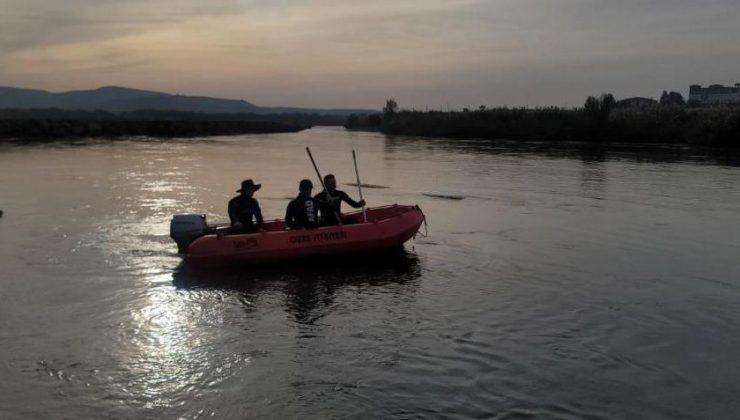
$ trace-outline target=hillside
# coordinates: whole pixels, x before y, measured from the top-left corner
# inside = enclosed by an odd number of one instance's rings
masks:
[[[370,113],[374,110],[342,109],[320,109],[285,107],[260,107],[244,100],[227,99],[197,96],[175,95],[166,93],[111,86],[90,90],[84,90],[55,93],[41,90],[0,87],[0,109],[42,109],[55,108],[65,110],[93,111],[98,110],[118,113],[142,110],[160,110],[220,114],[249,113],[253,114],[314,113],[325,115],[348,115],[354,113]]]

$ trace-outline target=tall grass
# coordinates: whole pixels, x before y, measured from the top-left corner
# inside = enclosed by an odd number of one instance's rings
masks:
[[[609,142],[645,142],[691,144],[728,147],[740,147],[740,107],[734,106],[707,108],[693,108],[675,105],[657,105],[652,107],[619,109],[611,107],[606,111],[593,102],[590,107],[568,109],[552,107],[538,108],[505,108],[481,109],[473,111],[419,111],[405,110],[389,113],[349,117],[345,125],[347,129],[364,130],[375,130],[386,134],[473,139],[504,139]]]
[[[115,114],[102,111],[73,111],[54,109],[21,110],[17,109],[0,109],[0,138],[42,138],[47,139],[77,137],[111,137],[134,136],[169,137],[184,137],[260,133],[293,132],[307,128],[316,123],[336,123],[340,121],[336,116],[325,116],[310,114],[273,114],[267,115],[245,114],[210,114],[170,111],[139,111]]]

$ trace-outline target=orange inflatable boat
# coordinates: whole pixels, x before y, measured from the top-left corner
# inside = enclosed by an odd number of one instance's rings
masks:
[[[358,212],[342,215],[343,225],[335,226],[293,230],[287,229],[283,220],[277,220],[265,223],[265,232],[246,234],[229,234],[229,227],[207,226],[204,215],[178,215],[173,218],[171,224],[171,235],[178,244],[179,251],[184,253],[187,260],[198,264],[217,265],[250,264],[275,262],[315,256],[378,251],[398,247],[413,237],[418,231],[425,218],[420,208],[413,205],[393,205],[367,209],[367,222],[364,222],[363,212]]]

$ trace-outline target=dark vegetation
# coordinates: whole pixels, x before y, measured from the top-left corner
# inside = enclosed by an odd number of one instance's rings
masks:
[[[552,107],[540,108],[498,108],[488,109],[483,105],[478,110],[448,111],[427,111],[399,110],[395,100],[388,100],[382,112],[368,115],[350,115],[345,124],[346,129],[378,131],[386,134],[471,139],[557,140],[566,141],[619,142],[690,144],[724,147],[740,147],[740,105],[730,105],[707,107],[686,105],[679,92],[664,93],[659,103],[636,106],[620,106],[611,94],[588,98],[583,107],[570,109]]]
[[[316,125],[341,125],[346,119],[342,116],[298,113],[286,114],[260,115],[244,113],[234,114],[213,114],[170,111],[137,111],[122,113],[113,113],[102,111],[71,111],[56,109],[37,109],[31,110],[9,109],[0,109],[0,138],[34,138],[43,139],[79,137],[111,137],[134,136],[169,137],[187,137],[260,133],[295,132]]]

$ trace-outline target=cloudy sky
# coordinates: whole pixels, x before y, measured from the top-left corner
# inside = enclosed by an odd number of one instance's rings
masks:
[[[457,108],[482,105],[579,105],[589,95],[612,91],[617,97],[658,96],[662,90],[678,90],[686,94],[690,84],[740,83],[740,0],[83,0],[0,0],[0,84],[60,91],[116,85],[178,93],[240,98],[263,106],[357,107],[380,108],[386,98],[395,97],[403,108]]]

